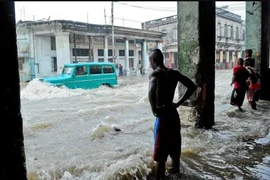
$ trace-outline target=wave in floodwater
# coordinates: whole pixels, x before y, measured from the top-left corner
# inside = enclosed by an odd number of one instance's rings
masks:
[[[119,78],[119,87],[113,88],[103,87],[88,90],[59,88],[50,86],[45,83],[34,80],[21,90],[22,113],[24,122],[25,149],[27,162],[28,178],[38,180],[68,180],[133,179],[151,179],[155,165],[152,160],[153,146],[153,132],[154,118],[151,112],[147,96],[148,86],[148,77],[140,76],[136,77],[127,77]],[[179,108],[181,119],[182,128],[181,132],[182,136],[181,179],[270,179],[269,157],[270,143],[269,127],[270,123],[269,116],[270,112],[269,107],[270,103],[266,101],[258,101],[258,111],[253,111],[245,100],[243,108],[246,112],[239,112],[236,108],[229,105],[230,95],[232,88],[229,83],[231,78],[231,70],[216,71],[216,96],[215,101],[216,109],[215,118],[216,124],[212,130],[194,129],[194,122],[189,118],[190,110],[187,106]],[[168,179],[179,179],[179,177],[168,177]],[[175,102],[179,96],[176,90]],[[167,166],[169,166],[170,158],[168,158]]]

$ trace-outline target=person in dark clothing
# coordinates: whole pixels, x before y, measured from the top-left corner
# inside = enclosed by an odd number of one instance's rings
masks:
[[[234,106],[238,106],[239,110],[242,111],[243,111],[241,107],[243,103],[245,95],[246,92],[248,87],[246,82],[249,76],[249,73],[245,67],[243,67],[243,61],[245,61],[241,58],[239,58],[237,62],[238,64],[233,70],[233,76],[232,80],[231,85],[234,85],[232,93],[231,98],[230,104]]]
[[[170,170],[171,173],[179,173],[180,171],[181,138],[180,129],[180,118],[178,113],[177,108],[189,98],[197,88],[193,81],[176,70],[168,68],[164,65],[164,58],[162,53],[159,49],[155,49],[150,52],[149,61],[151,66],[154,71],[150,74],[149,79],[149,87],[148,96],[153,114],[156,118],[154,129],[154,149],[153,160],[157,162],[156,173],[156,180],[165,179],[165,164],[167,160],[168,154],[172,159],[172,167]],[[175,90],[179,81],[181,83],[188,88],[187,89],[184,94],[177,103],[173,102]]]
[[[123,76],[123,67],[120,63],[119,66],[119,76]]]
[[[247,49],[245,52],[246,59],[245,57],[245,63],[247,61],[249,64],[249,66],[254,68],[255,66],[255,60],[256,59],[252,58],[253,51],[251,49]]]
[[[260,85],[259,81],[260,75],[254,67],[251,67],[248,61],[245,61],[244,65],[246,69],[247,69],[249,73],[249,76],[248,81],[247,79],[249,85],[247,93],[247,98],[252,109],[257,110],[256,103],[256,101],[258,101],[260,97],[261,86]]]

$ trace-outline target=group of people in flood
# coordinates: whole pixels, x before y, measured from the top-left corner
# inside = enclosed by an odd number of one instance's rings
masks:
[[[168,68],[164,65],[164,59],[163,54],[160,49],[153,49],[149,55],[149,62],[153,71],[149,77],[149,85],[148,96],[153,115],[156,117],[154,128],[154,149],[153,160],[156,161],[156,172],[155,176],[156,180],[165,179],[165,164],[169,155],[172,159],[169,171],[170,174],[179,174],[180,168],[181,143],[180,124],[180,120],[177,108],[185,102],[194,92],[197,88],[196,84],[190,79],[176,70]],[[260,75],[258,71],[254,68],[255,64],[255,60],[252,57],[252,50],[248,49],[246,52],[246,56],[245,60],[241,58],[238,59],[238,65],[233,70],[233,76],[231,84],[233,86],[233,90],[231,98],[231,104],[239,107],[239,110],[243,111],[241,107],[243,103],[246,94],[252,109],[256,110],[256,103],[259,99],[260,93],[260,85],[259,81]],[[179,81],[181,83],[186,87],[186,91],[176,104],[173,102],[175,90]]]
[[[252,109],[257,110],[256,103],[259,99],[260,95],[260,84],[259,80],[260,78],[260,74],[258,70],[256,70],[255,65],[255,60],[256,59],[252,58],[252,53],[253,53],[251,49],[245,50],[246,56],[245,60],[241,58],[239,58],[237,62],[237,66],[233,68],[233,75],[231,85],[233,85],[233,90],[231,96],[230,104],[234,106],[237,106],[240,111],[244,111],[241,107],[243,104],[245,96],[245,94],[247,95],[247,99]]]

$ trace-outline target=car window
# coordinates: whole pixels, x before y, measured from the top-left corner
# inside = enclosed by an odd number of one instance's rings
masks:
[[[73,69],[73,67],[64,67],[63,72],[61,73],[66,74],[70,75],[72,73]]]
[[[90,66],[90,74],[102,74],[102,70],[101,66],[96,65],[98,66]]]
[[[104,74],[109,73],[114,73],[114,70],[112,66],[103,66],[103,73],[106,73]]]
[[[75,76],[87,75],[87,73],[86,66],[77,66],[76,69]]]

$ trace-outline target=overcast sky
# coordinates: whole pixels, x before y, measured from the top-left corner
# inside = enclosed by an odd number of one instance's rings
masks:
[[[105,19],[104,15],[110,16],[106,18],[106,24],[111,24],[111,1],[91,2],[62,2],[53,1],[41,2],[23,2],[15,1],[16,22],[20,20],[39,20],[43,18],[53,20],[60,19],[78,21],[83,22],[87,22],[95,24],[105,24]],[[114,3],[114,24],[118,26],[124,26],[128,27],[141,28],[141,23],[147,21],[164,17],[173,15],[177,15],[177,2],[175,1],[158,2],[140,1],[127,2],[123,1],[119,1]],[[228,2],[222,1],[224,2],[215,2],[217,7],[229,5],[228,10],[241,16],[244,21],[245,17],[245,2]]]

